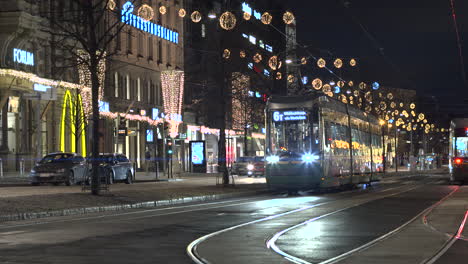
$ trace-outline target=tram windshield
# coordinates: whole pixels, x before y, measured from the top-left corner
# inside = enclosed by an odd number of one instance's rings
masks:
[[[454,141],[455,143],[455,156],[460,157],[468,157],[468,137],[456,137]]]
[[[288,153],[291,155],[301,155],[305,153],[309,153],[312,151],[311,146],[312,145],[311,128],[309,118],[309,112],[305,111],[287,110],[289,111],[276,111],[272,112],[272,118],[270,126],[270,140],[271,154],[275,155],[279,155],[283,153]]]

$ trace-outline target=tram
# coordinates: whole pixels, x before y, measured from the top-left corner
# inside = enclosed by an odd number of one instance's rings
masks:
[[[267,132],[266,147],[266,178],[268,186],[272,189],[294,191],[355,185],[361,183],[368,183],[380,179],[378,172],[383,172],[383,152],[381,127],[378,119],[349,104],[345,104],[333,98],[324,96],[276,97],[269,98],[266,108],[266,128]]]
[[[462,184],[468,182],[468,118],[460,118],[458,119],[454,119],[451,121],[449,143],[450,141],[449,154],[449,164],[450,180],[453,182],[459,182]]]

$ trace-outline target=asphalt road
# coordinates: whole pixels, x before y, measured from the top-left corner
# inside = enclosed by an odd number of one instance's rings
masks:
[[[232,199],[214,202],[144,210],[135,210],[110,214],[99,214],[77,217],[52,218],[26,222],[4,223],[0,225],[0,263],[179,263],[194,263],[187,253],[187,245],[191,245],[188,251],[197,258],[213,263],[289,263],[293,260],[297,263],[315,263],[328,260],[357,248],[401,226],[454,190],[454,186],[443,184],[440,178],[421,176],[402,181],[379,184],[371,188],[342,192],[288,197],[283,195],[274,195]],[[441,257],[437,263],[457,263],[443,261]],[[449,256],[450,250],[443,257]]]

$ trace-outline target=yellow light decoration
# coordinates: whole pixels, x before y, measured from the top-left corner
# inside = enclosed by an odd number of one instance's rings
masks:
[[[415,111],[411,111],[411,114],[414,118],[416,115]]]
[[[219,21],[220,27],[226,30],[231,30],[235,28],[237,21],[237,20],[234,14],[230,12],[225,12],[220,16]]]
[[[359,91],[358,90],[354,90],[353,93],[355,97],[358,97],[359,95]]]
[[[239,54],[239,55],[241,58],[245,58],[246,56],[246,52],[243,50],[241,50]]]
[[[425,115],[422,113],[421,112],[418,116],[419,120],[421,120],[421,121],[425,119]]]
[[[365,112],[367,113],[371,113],[372,110],[371,106],[367,105],[365,108]]]
[[[319,58],[317,61],[317,66],[320,68],[324,68],[326,66],[326,62],[323,58]]]
[[[316,90],[320,90],[322,88],[323,84],[322,80],[318,78],[317,78],[313,80],[312,83],[312,87]]]
[[[402,108],[404,107],[404,103],[400,103],[399,105],[401,109]]]
[[[428,122],[427,119],[424,119],[423,122],[425,124]]]
[[[394,97],[392,93],[388,93],[387,95],[387,99],[390,100],[392,100]]]
[[[346,96],[342,95],[344,97],[341,98],[341,102],[345,104],[349,103],[348,102]]]
[[[349,96],[349,100],[352,101],[354,100],[354,97],[353,96]]]
[[[351,59],[350,62],[350,66],[355,67],[357,65],[357,61],[355,59]]]
[[[413,129],[412,128],[410,124],[406,126],[407,131],[409,132]]]
[[[277,56],[274,56],[270,57],[270,58],[268,62],[269,67],[273,70],[277,70],[278,68],[278,58]]]
[[[358,103],[358,107],[361,108],[362,107],[362,103]]]
[[[223,52],[223,58],[225,59],[229,59],[231,54],[230,50],[229,49],[225,49]]]
[[[285,23],[285,24],[289,25],[293,23],[295,19],[294,15],[290,12],[288,11],[286,12],[285,12],[283,16],[283,20]]]
[[[372,97],[371,92],[367,91],[369,92],[366,92],[364,98],[368,101],[372,101]]]
[[[435,127],[435,125],[433,124],[431,124],[431,128],[434,129]]]
[[[166,7],[164,6],[160,6],[159,11],[160,14],[165,15],[167,11]]]
[[[181,8],[178,13],[179,17],[184,18],[185,17],[187,13],[185,9]]]
[[[386,110],[387,106],[385,102],[380,102],[379,106],[381,110]]]
[[[201,21],[202,17],[201,13],[199,11],[196,11],[192,12],[191,16],[191,20],[195,23],[197,23]]]
[[[63,99],[60,132],[60,149],[62,152],[66,152],[66,127],[68,126],[70,129],[70,152],[77,152],[76,145],[76,138],[77,136],[81,137],[81,153],[83,157],[86,157],[86,132],[85,125],[86,119],[84,114],[81,95],[77,93],[77,97],[73,100],[70,90],[66,90]],[[67,122],[66,116],[67,108],[69,113],[69,122]],[[78,109],[78,113],[76,112]]]
[[[413,103],[411,103],[410,106],[411,109],[415,109],[416,107],[417,106]]]
[[[354,82],[353,81],[349,81],[348,84],[348,86],[353,87],[354,86]]]
[[[281,80],[282,78],[282,73],[281,72],[277,72],[276,75],[276,80]]]
[[[445,130],[446,129],[442,128],[441,127],[440,132],[445,132]]]
[[[254,62],[256,63],[260,63],[262,60],[262,55],[258,53],[256,53],[253,58]]]
[[[114,0],[108,0],[107,7],[109,10],[114,11],[116,7],[116,4]]]
[[[302,59],[301,57],[301,64],[303,65],[307,64],[307,60],[304,56]]]
[[[161,80],[163,96],[164,111],[166,115],[166,121],[168,121],[170,129],[169,135],[174,139],[178,134],[178,127],[182,120],[182,115],[183,96],[184,88],[184,73],[181,71],[161,71]]]
[[[92,94],[91,87],[92,87],[91,74],[87,65],[90,58],[89,54],[82,50],[79,50],[77,54],[79,56],[77,64],[79,79],[80,86],[84,87],[80,89],[80,93],[83,100],[84,109],[86,116],[91,116],[92,112]],[[98,79],[99,83],[98,100],[102,100],[103,94],[103,87],[105,83],[106,61],[104,53],[104,58],[99,61],[98,68]]]
[[[338,87],[343,88],[344,86],[344,82],[342,81],[338,81],[337,83]]]
[[[322,89],[323,93],[324,93],[326,94],[331,92],[331,86],[328,84],[324,84],[326,85],[323,85]]]
[[[391,108],[395,108],[396,107],[396,103],[395,102],[391,102],[390,105]]]
[[[380,91],[378,94],[379,98],[383,98],[383,95]]]
[[[250,76],[246,75],[239,72],[233,72],[232,75],[232,125],[233,129],[244,130],[249,118],[248,117],[248,113],[252,111],[253,109],[252,105],[247,102],[249,88],[250,86]]]
[[[261,18],[261,22],[266,25],[269,25],[270,24],[272,20],[272,16],[267,12],[266,12],[262,14]]]
[[[367,86],[364,82],[362,82],[359,84],[359,88],[362,90],[365,90]]]
[[[395,110],[394,113],[394,115],[397,115],[395,116],[399,115],[399,111],[397,110]]]
[[[329,92],[325,94],[328,95],[326,96],[333,97],[333,92]]]
[[[339,58],[337,58],[334,62],[334,66],[339,69],[340,68],[343,66],[343,61]]]
[[[142,18],[142,19],[146,21],[150,21],[154,16],[154,12],[153,8],[146,4],[142,4],[138,10],[138,16]]]
[[[294,75],[290,74],[291,75],[288,75],[287,79],[289,83],[293,83],[295,80],[295,79]]]
[[[251,18],[251,14],[247,12],[244,12],[243,15],[243,19],[247,21],[249,21]]]

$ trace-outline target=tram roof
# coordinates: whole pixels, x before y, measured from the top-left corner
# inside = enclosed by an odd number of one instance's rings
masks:
[[[315,96],[307,95],[305,96],[273,96],[269,99],[267,104],[269,109],[275,109],[296,108],[312,108],[314,104],[313,100],[314,101],[317,97]]]
[[[454,127],[458,127],[459,128],[464,127],[468,127],[468,118],[455,118],[457,119],[452,119],[451,121],[452,125],[450,126]]]

